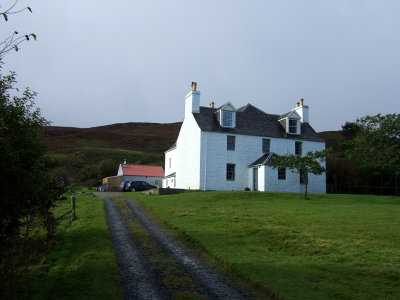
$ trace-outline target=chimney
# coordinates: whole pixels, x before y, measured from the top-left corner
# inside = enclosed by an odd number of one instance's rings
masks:
[[[210,102],[209,106],[211,107],[209,108],[214,108],[214,102]]]
[[[195,113],[199,113],[200,111],[200,93],[197,89],[197,83],[192,81],[191,86],[191,91],[186,95],[185,100],[185,116],[189,114]]]
[[[292,109],[297,112],[301,118],[301,122],[304,123],[309,123],[309,107],[305,105],[304,104],[304,100],[302,97],[299,102],[296,103],[296,108]]]

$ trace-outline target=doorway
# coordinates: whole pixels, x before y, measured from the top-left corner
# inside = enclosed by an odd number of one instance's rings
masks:
[[[258,168],[253,168],[253,191],[258,191]]]

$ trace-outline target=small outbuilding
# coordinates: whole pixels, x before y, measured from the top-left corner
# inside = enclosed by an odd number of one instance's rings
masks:
[[[119,165],[119,168],[117,176],[122,176],[122,181],[144,181],[157,187],[161,187],[164,176],[164,172],[162,166],[144,165],[127,164],[125,160],[123,163]]]

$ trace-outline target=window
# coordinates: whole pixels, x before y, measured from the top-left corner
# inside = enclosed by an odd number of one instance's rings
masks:
[[[289,119],[289,133],[297,133],[297,120],[295,119]]]
[[[268,139],[263,139],[262,142],[262,152],[265,153],[269,153],[270,151],[270,140]]]
[[[235,179],[235,164],[227,164],[226,175],[226,179],[230,181],[234,181]]]
[[[300,184],[305,184],[306,180],[308,184],[308,173],[304,173],[306,174],[301,175],[303,174],[300,174]]]
[[[222,125],[224,127],[233,127],[233,112],[227,111],[222,111],[222,116],[223,120]]]
[[[171,169],[171,158],[169,158],[169,169]]]
[[[227,150],[235,150],[235,136],[227,136]]]
[[[278,168],[278,180],[286,180],[286,168]]]
[[[295,144],[295,155],[297,155],[301,156],[302,154],[302,142],[300,142],[296,141]]]

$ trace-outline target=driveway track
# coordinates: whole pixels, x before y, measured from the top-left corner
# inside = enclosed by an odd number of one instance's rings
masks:
[[[120,269],[121,277],[121,283],[125,299],[166,299],[171,298],[165,290],[151,266],[150,260],[142,251],[132,235],[122,221],[121,216],[115,203],[111,198],[116,195],[108,196],[102,193],[95,193],[104,200],[105,207],[113,245]],[[193,250],[189,249],[152,220],[147,214],[134,200],[120,197],[124,200],[126,204],[132,212],[134,216],[166,255],[173,258],[176,263],[186,272],[197,286],[201,289],[201,293],[209,299],[250,299],[251,297],[237,288],[227,277],[217,272],[211,267],[201,258]]]

